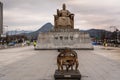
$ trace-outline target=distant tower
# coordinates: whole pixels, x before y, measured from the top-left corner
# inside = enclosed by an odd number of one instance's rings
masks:
[[[4,33],[3,32],[3,3],[0,2],[0,34]]]

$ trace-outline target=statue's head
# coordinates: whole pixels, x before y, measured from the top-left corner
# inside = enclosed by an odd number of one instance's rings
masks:
[[[66,10],[66,6],[64,2],[63,6],[63,10]]]

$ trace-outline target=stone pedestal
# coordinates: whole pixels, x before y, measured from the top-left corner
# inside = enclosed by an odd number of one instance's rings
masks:
[[[88,33],[84,32],[80,32],[78,29],[78,31],[74,30],[70,31],[68,30],[69,31],[65,30],[64,30],[62,31],[52,31],[44,33],[40,33],[38,37],[37,44],[36,48],[34,49],[38,50],[53,49],[65,49],[63,48],[68,47],[72,49],[76,49],[77,51],[77,49],[82,50],[93,50],[93,48],[91,40]]]
[[[54,76],[55,80],[81,80],[81,75],[78,69],[77,71],[73,70],[67,71],[65,70],[61,72],[61,71],[56,70]]]

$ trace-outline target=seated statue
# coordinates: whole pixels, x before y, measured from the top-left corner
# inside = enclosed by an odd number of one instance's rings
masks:
[[[57,28],[62,29],[60,28],[65,29],[67,28],[68,30],[69,28],[73,29],[73,24],[74,26],[73,22],[74,24],[74,14],[71,14],[67,9],[66,11],[66,7],[64,3],[63,5],[63,9],[62,10],[58,10],[57,8],[57,15],[54,15],[55,19],[55,28]]]

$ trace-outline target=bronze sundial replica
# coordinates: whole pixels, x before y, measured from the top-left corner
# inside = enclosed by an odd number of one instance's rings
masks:
[[[81,75],[78,69],[79,64],[78,59],[77,53],[69,48],[66,48],[62,50],[57,57],[57,64],[58,68],[55,72],[54,76],[55,80],[80,80],[81,79]]]
[[[93,46],[92,46],[90,37],[88,33],[84,32],[82,32],[78,29],[74,29],[74,14],[70,12],[70,11],[66,9],[66,5],[64,3],[63,6],[61,10],[57,9],[57,13],[58,14],[54,15],[54,28],[52,30],[47,32],[43,32],[39,33],[39,34],[36,47],[35,49],[39,49],[37,50],[42,49],[65,49],[63,48],[68,47],[72,49],[93,49]]]
[[[59,55],[57,57],[57,64],[58,68],[55,72],[55,75],[54,73],[55,80],[68,80],[66,79],[71,80],[80,80],[81,79],[81,75],[78,69],[79,64],[78,60],[77,53],[69,48],[65,48],[65,49],[61,51]]]

